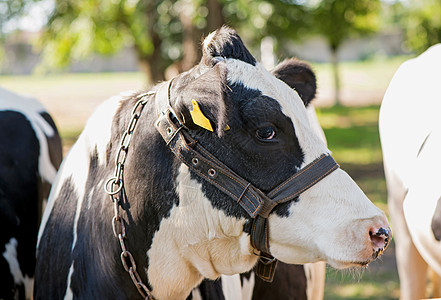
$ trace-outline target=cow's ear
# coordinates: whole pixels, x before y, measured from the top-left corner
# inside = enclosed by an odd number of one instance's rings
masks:
[[[211,33],[204,39],[202,48],[203,56],[201,62],[208,66],[212,66],[223,59],[230,58],[241,60],[252,65],[256,65],[256,60],[248,50],[239,36],[236,31],[226,26],[222,26],[221,28]]]
[[[227,69],[225,63],[218,63],[212,68],[207,68],[207,72],[175,89],[177,101],[176,106],[177,112],[182,114],[185,125],[191,129],[202,129],[214,132],[221,136],[227,126],[228,105],[227,104],[228,99],[225,92],[226,76]]]
[[[316,79],[315,75],[310,66],[306,63],[296,59],[289,59],[284,61],[275,67],[272,71],[273,75],[277,78],[283,81],[287,84],[292,88],[296,90],[306,106],[314,99],[316,92]]]

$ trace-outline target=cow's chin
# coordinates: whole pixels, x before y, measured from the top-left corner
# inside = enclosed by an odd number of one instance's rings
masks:
[[[361,261],[348,261],[338,260],[328,259],[327,262],[329,265],[336,269],[340,269],[357,268],[361,268],[369,266],[367,265],[373,260]]]
[[[311,249],[307,249],[300,246],[296,246],[280,244],[275,243],[271,245],[271,252],[274,257],[283,262],[290,264],[302,264],[311,263],[319,261],[323,261],[327,262],[330,266],[336,269],[359,268],[365,267],[375,259],[369,256],[361,257],[364,255],[357,255],[352,258],[333,258],[327,255],[322,253],[318,250]]]

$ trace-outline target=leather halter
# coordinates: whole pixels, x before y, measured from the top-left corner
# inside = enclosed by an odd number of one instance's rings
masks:
[[[266,281],[273,281],[277,260],[270,254],[268,216],[277,205],[294,199],[339,167],[339,166],[330,155],[324,154],[295,173],[281,184],[266,194],[233,171],[200,145],[198,141],[191,137],[179,116],[175,113],[170,104],[170,92],[171,80],[159,86],[156,96],[156,109],[159,116],[154,125],[168,146],[178,159],[202,178],[229,196],[246,211],[253,220],[251,230],[251,245],[260,252],[260,258],[256,270],[257,275]]]

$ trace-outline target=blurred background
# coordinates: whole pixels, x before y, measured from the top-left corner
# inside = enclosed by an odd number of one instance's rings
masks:
[[[75,141],[89,116],[98,105],[109,97],[128,90],[141,90],[190,68],[199,61],[201,54],[201,41],[208,33],[225,24],[236,29],[253,55],[269,69],[285,58],[294,57],[308,61],[316,73],[318,81],[318,93],[315,101],[318,117],[328,139],[328,144],[336,159],[363,189],[374,203],[387,212],[386,193],[377,123],[380,104],[385,91],[394,73],[402,62],[416,56],[432,45],[441,42],[441,0],[237,0],[0,0],[0,87],[31,95],[39,99],[53,116],[62,135],[65,154]],[[325,299],[397,299],[399,295],[399,284],[392,243],[381,259],[362,271],[336,271],[329,268],[327,272]]]

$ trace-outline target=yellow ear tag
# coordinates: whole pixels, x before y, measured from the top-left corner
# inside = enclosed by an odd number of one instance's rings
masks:
[[[202,112],[196,100],[193,99],[192,101],[193,109],[194,110],[190,111],[191,116],[194,123],[195,124],[203,128],[213,132],[213,129],[211,125],[210,121]]]

